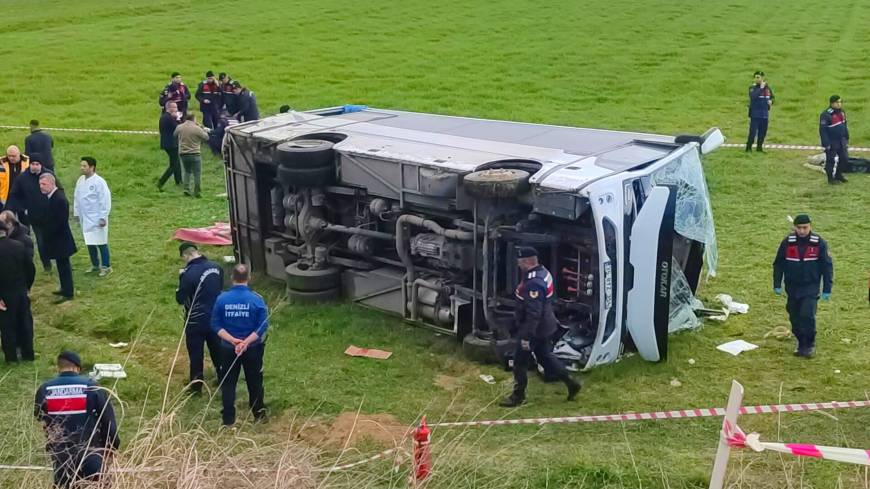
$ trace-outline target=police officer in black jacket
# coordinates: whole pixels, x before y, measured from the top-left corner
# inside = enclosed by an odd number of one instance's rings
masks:
[[[54,171],[53,149],[53,140],[50,135],[40,128],[39,120],[30,120],[30,129],[31,133],[25,139],[25,154],[29,155],[34,154],[41,154],[43,165],[49,170]]]
[[[822,299],[826,301],[830,300],[833,280],[833,265],[826,241],[812,231],[811,221],[808,215],[802,214],[794,218],[794,232],[788,235],[780,244],[773,266],[773,282],[774,292],[780,296],[782,292],[781,284],[784,278],[787,297],[786,307],[792,327],[792,331],[797,340],[797,347],[794,354],[809,359],[815,352],[816,323],[815,317],[819,295],[819,285],[822,284]]]
[[[522,279],[515,291],[517,302],[514,320],[517,344],[514,354],[513,372],[515,381],[513,393],[499,404],[504,407],[515,407],[524,403],[527,383],[527,372],[532,353],[548,373],[552,373],[567,385],[568,391],[568,401],[573,400],[581,388],[580,384],[572,379],[566,368],[553,354],[552,335],[556,332],[558,325],[551,303],[555,289],[552,275],[547,269],[538,263],[537,252],[533,247],[517,247],[517,262],[522,274]]]
[[[82,363],[78,354],[64,350],[57,358],[58,376],[42,384],[36,392],[34,414],[44,425],[46,436],[46,449],[53,462],[55,488],[68,488],[80,481],[97,481],[104,470],[104,461],[120,444],[113,408],[107,394],[93,380],[80,374]]]
[[[206,345],[219,380],[222,379],[221,367],[222,363],[220,341],[217,335],[211,328],[211,316],[217,296],[221,293],[223,285],[223,272],[221,268],[201,255],[194,243],[184,242],[179,247],[179,251],[186,264],[179,277],[179,285],[176,291],[176,301],[184,307],[186,344],[190,365],[190,390],[198,394],[202,391],[204,364],[204,344]]]
[[[832,95],[829,99],[829,107],[821,113],[819,131],[821,144],[825,149],[826,158],[825,169],[829,185],[848,182],[841,172],[848,164],[848,151],[849,133],[845,113],[842,109],[842,101],[840,96]],[[839,159],[835,165],[835,158]]]
[[[19,360],[19,350],[23,361],[34,361],[33,334],[33,322],[28,294],[34,281],[35,271],[32,259],[28,257],[24,245],[9,236],[10,231],[4,221],[0,219],[0,340],[6,363],[13,363]]]
[[[761,71],[755,71],[754,76],[755,82],[749,88],[749,103],[748,107],[750,122],[749,132],[746,147],[747,152],[751,151],[753,143],[755,142],[757,135],[757,144],[756,151],[763,152],[763,144],[767,134],[769,118],[769,112],[774,100],[774,95],[772,89],[766,82],[764,78],[765,74]]]
[[[195,94],[195,98],[199,101],[200,107],[203,117],[202,123],[206,127],[213,129],[216,121],[219,117],[222,105],[222,92],[220,86],[215,78],[213,71],[209,70],[206,74],[206,78],[198,84]]]

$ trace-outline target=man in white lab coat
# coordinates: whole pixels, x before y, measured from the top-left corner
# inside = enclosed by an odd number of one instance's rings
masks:
[[[81,175],[76,184],[74,198],[73,215],[78,217],[91,260],[92,265],[87,273],[99,272],[100,278],[112,273],[108,244],[108,218],[111,207],[111,193],[104,179],[96,173],[96,159],[87,155],[81,158]]]

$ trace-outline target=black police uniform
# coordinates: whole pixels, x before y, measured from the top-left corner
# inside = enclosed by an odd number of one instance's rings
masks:
[[[804,239],[792,233],[781,242],[773,266],[773,287],[778,290],[784,277],[786,292],[788,296],[786,305],[793,332],[798,342],[797,354],[804,356],[811,355],[815,346],[816,326],[815,317],[819,295],[819,285],[821,281],[823,293],[830,294],[832,289],[833,275],[833,267],[827,244],[819,235],[812,233]]]
[[[223,271],[218,265],[201,256],[188,262],[179,278],[179,285],[176,291],[176,301],[184,306],[185,314],[185,327],[186,345],[189,357],[191,389],[195,391],[201,391],[204,367],[204,343],[207,347],[219,380],[222,378],[221,369],[222,363],[220,341],[217,335],[211,328],[211,316],[216,298],[221,293],[223,284]]]
[[[72,372],[62,372],[57,377],[42,384],[37,391],[35,401],[35,416],[44,423],[46,435],[46,449],[53,462],[55,487],[68,489],[77,479],[97,480],[102,470],[104,456],[107,451],[117,449],[120,443],[113,408],[106,394],[93,380]]]
[[[203,118],[202,122],[204,126],[213,129],[216,121],[219,116],[222,104],[222,89],[216,81],[209,83],[207,79],[200,82],[195,93],[195,97],[199,102]]]
[[[836,109],[830,107],[820,114],[820,124],[819,131],[821,144],[825,149],[826,158],[825,169],[829,183],[836,181],[845,181],[842,170],[847,167],[849,159],[848,152],[849,133],[845,113],[842,109]],[[835,165],[835,157],[838,157],[839,163]]]
[[[774,95],[770,86],[766,84],[763,89],[759,84],[754,84],[749,87],[749,99],[748,114],[750,118],[750,124],[748,137],[746,145],[746,151],[750,151],[757,137],[757,150],[762,151],[764,141],[768,130],[769,112],[771,104],[774,99]]]
[[[53,141],[52,137],[41,129],[35,129],[25,139],[25,154],[30,155],[37,154],[41,155],[41,160],[36,160],[41,162],[49,170],[54,171],[53,148]]]
[[[552,276],[545,267],[539,265],[524,273],[521,281],[514,292],[517,300],[514,321],[517,343],[514,353],[513,373],[515,381],[514,390],[510,397],[503,402],[502,406],[514,406],[524,402],[527,382],[527,370],[533,352],[538,363],[542,365],[546,371],[565,383],[569,391],[569,401],[580,388],[580,384],[573,380],[565,367],[554,355],[552,337],[558,326],[551,303],[554,293],[554,284]],[[534,248],[519,247],[517,256],[522,258],[536,255]],[[522,340],[530,342],[530,349],[523,349]]]

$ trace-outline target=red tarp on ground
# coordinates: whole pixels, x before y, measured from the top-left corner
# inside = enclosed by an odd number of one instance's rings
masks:
[[[192,242],[198,244],[225,246],[232,244],[230,224],[226,223],[216,222],[213,226],[205,228],[182,228],[175,231],[173,239]]]

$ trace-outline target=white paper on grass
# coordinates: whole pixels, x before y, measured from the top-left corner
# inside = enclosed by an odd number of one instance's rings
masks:
[[[752,344],[741,339],[718,345],[716,349],[737,356],[742,352],[756,349],[759,345]]]

